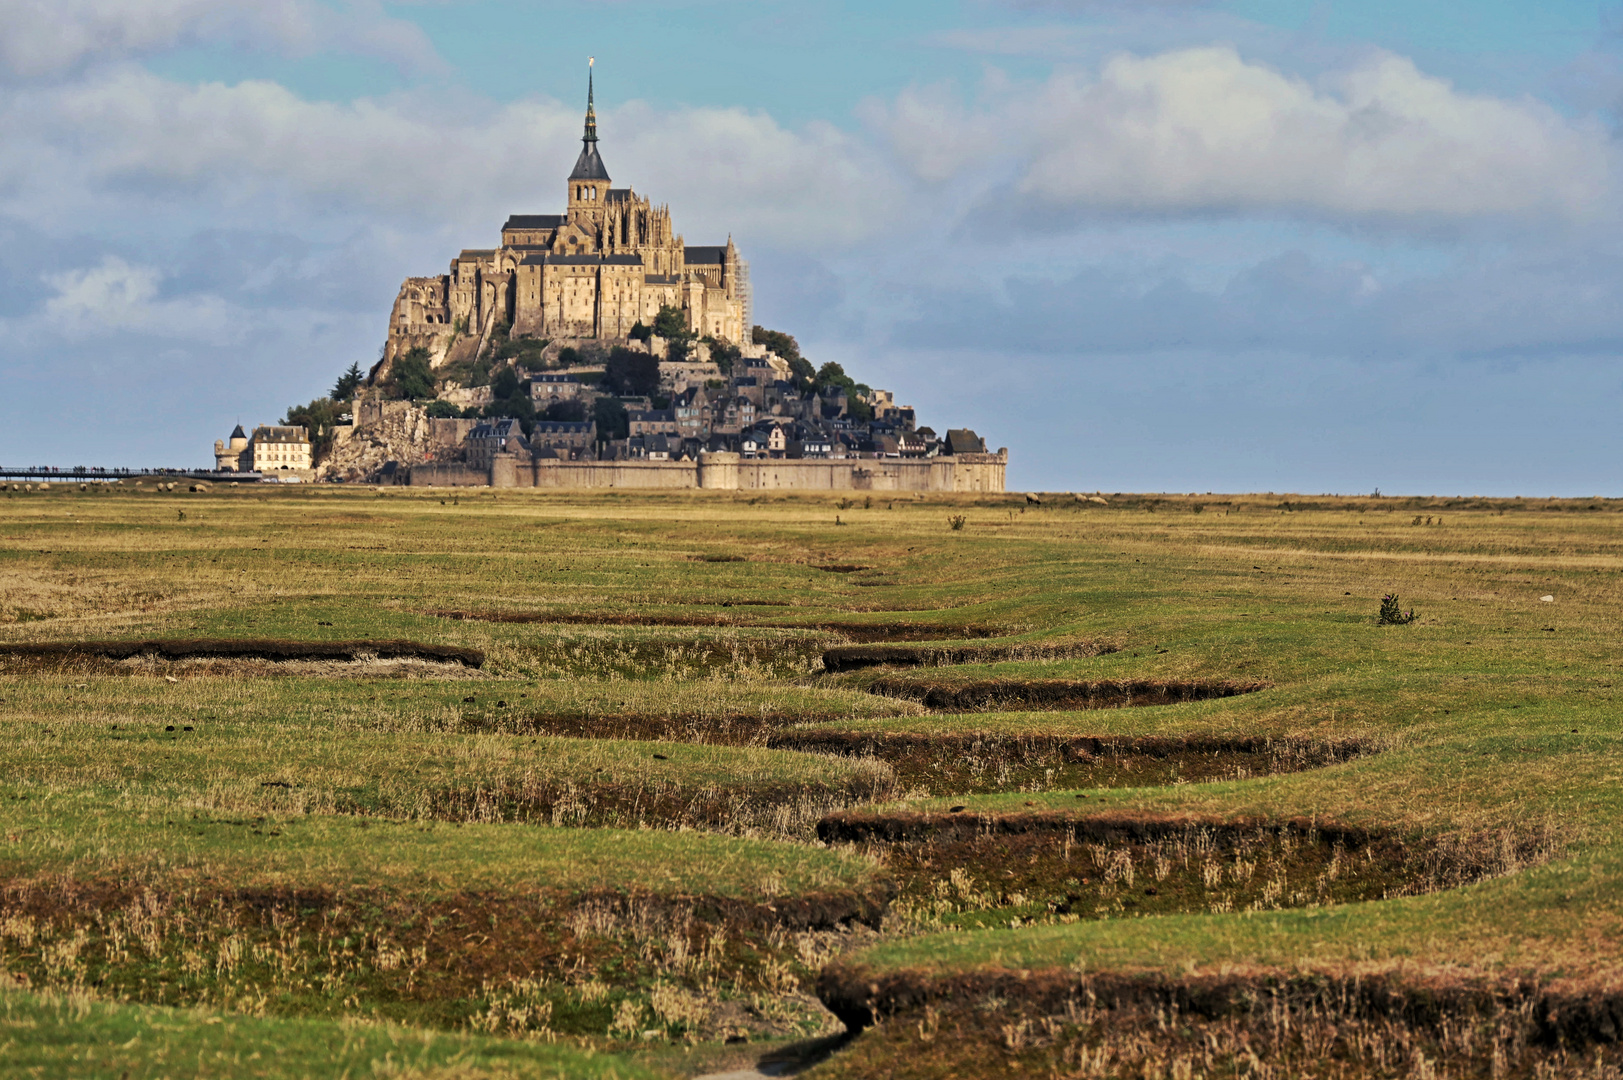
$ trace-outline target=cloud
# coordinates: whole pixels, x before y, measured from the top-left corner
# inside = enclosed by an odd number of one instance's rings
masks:
[[[902,162],[922,179],[938,183],[991,158],[1015,163],[1008,188],[993,195],[1037,222],[1070,215],[1279,215],[1407,228],[1487,218],[1584,222],[1611,214],[1616,195],[1617,152],[1600,121],[1568,118],[1541,103],[1464,93],[1400,57],[1381,53],[1316,85],[1241,58],[1232,47],[1210,47],[1110,59],[1095,76],[1061,71],[1036,88],[1013,88],[976,112],[959,106],[942,87],[912,89],[870,114]]]
[[[129,333],[151,334],[166,338],[224,344],[241,339],[245,314],[215,295],[198,294],[176,299],[159,299],[162,272],[154,267],[131,264],[116,256],[104,256],[96,266],[45,275],[45,280],[56,292],[43,304],[43,319],[36,323],[35,330],[50,328],[70,339]]]
[[[1468,362],[1527,361],[1553,356],[1614,355],[1623,351],[1623,259],[1599,244],[1589,248],[1494,251],[1489,245],[1461,250],[1444,266],[1420,273],[1292,248],[1244,265],[1213,284],[1198,284],[1178,268],[1140,269],[1091,264],[1061,278],[1018,273],[995,282],[914,285],[912,318],[887,327],[893,345],[1021,351],[1056,357],[1262,350],[1361,362],[1375,359],[1448,357]]]
[[[577,106],[537,99],[492,107],[488,102],[453,100],[425,92],[341,103],[309,101],[272,82],[182,85],[127,64],[68,85],[34,87],[0,100],[0,137],[25,152],[0,165],[0,203],[9,192],[16,213],[71,216],[105,196],[171,201],[182,191],[199,203],[251,213],[255,222],[360,213],[420,229],[442,226],[485,230],[475,241],[488,238],[507,213],[553,210],[564,201],[564,179],[576,153],[582,119]],[[790,131],[763,113],[734,108],[659,109],[633,103],[599,112],[603,154],[614,176],[677,208],[677,227],[692,237],[734,230],[741,238],[816,246],[852,244],[872,235],[903,203],[903,188],[882,153],[823,122]]]
[[[312,0],[0,0],[0,24],[7,28],[0,38],[0,69],[24,79],[57,76],[90,63],[118,60],[190,44],[225,43],[247,48],[268,48],[296,56],[334,49],[376,57],[409,71],[442,71],[445,66],[423,32],[412,23],[387,17],[377,0],[355,0],[338,9]]]

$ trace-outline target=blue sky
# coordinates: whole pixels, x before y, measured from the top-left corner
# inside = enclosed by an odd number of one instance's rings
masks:
[[[937,428],[967,423],[1012,452],[1011,486],[1041,489],[1622,495],[1623,295],[1617,108],[1623,97],[1623,5],[1602,3],[1057,0],[815,4],[737,0],[381,3],[376,0],[0,0],[0,463],[206,465],[213,438],[320,394],[349,362],[375,360],[400,278],[440,271],[459,248],[490,245],[506,213],[556,211],[578,142],[585,55],[596,54],[603,156],[616,180],[669,203],[690,244],[736,239],[752,263],[758,319],[913,405]]]

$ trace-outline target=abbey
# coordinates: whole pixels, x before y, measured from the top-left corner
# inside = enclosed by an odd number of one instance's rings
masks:
[[[458,343],[475,350],[500,323],[514,336],[624,340],[638,323],[651,324],[663,305],[681,309],[692,332],[737,344],[746,341],[750,326],[747,268],[730,237],[724,246],[688,246],[674,230],[670,210],[627,188],[614,188],[599,150],[592,85],[590,79],[582,149],[567,182],[565,214],[512,215],[503,226],[499,248],[462,250],[442,276],[406,279],[395,301],[381,368],[412,347],[427,348],[436,367]]]

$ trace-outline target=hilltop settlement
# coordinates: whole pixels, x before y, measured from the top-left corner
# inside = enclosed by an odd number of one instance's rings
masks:
[[[582,148],[566,183],[565,213],[509,216],[495,248],[462,250],[443,275],[406,278],[395,301],[382,354],[369,372],[352,365],[327,398],[289,409],[281,424],[236,430],[214,444],[217,471],[273,478],[442,486],[597,487],[955,491],[1003,491],[1007,451],[990,452],[974,431],[920,426],[913,408],[853,379],[836,363],[813,366],[792,336],[753,324],[748,266],[730,237],[724,245],[688,246],[668,210],[628,187],[615,188],[599,151],[593,89],[590,78]]]

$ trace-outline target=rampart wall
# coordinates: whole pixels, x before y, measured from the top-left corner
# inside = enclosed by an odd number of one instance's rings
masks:
[[[915,492],[1004,492],[1007,451],[993,454],[964,454],[926,459],[745,459],[734,453],[704,453],[695,461],[576,461],[497,454],[488,471],[460,463],[429,462],[411,467],[411,486],[586,489],[603,488],[654,489],[876,491]]]

